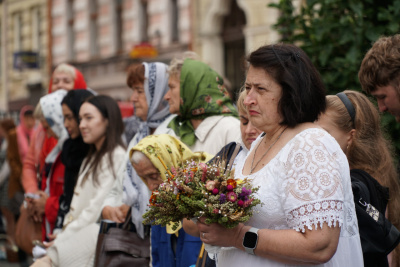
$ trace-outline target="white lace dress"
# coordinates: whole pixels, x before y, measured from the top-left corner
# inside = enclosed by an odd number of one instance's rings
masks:
[[[262,169],[248,177],[253,179],[253,186],[261,186],[257,196],[265,204],[261,207],[257,205],[256,209],[258,210],[246,224],[261,229],[265,228],[278,230],[283,229],[293,229],[303,232],[306,228],[311,230],[321,223],[325,222],[329,225],[339,222],[341,227],[339,243],[336,253],[329,262],[317,266],[335,266],[340,267],[349,266],[354,267],[363,266],[363,259],[351,185],[349,166],[346,157],[334,139],[326,132],[320,129],[314,128],[305,130],[298,134],[284,146],[280,152]],[[234,248],[229,250],[222,250],[218,255],[218,267],[247,266],[255,267],[262,266],[292,266],[249,254],[243,251]],[[246,157],[241,157],[235,164],[235,176],[240,179],[245,177],[242,172]],[[253,150],[260,140],[260,136],[252,145]]]

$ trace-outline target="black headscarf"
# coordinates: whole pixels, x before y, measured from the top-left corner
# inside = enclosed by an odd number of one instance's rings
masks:
[[[55,228],[62,228],[64,217],[69,210],[74,190],[79,173],[80,167],[89,150],[89,145],[83,142],[82,136],[80,135],[74,139],[70,138],[65,141],[61,153],[61,162],[65,165],[64,182],[64,191],[59,200],[59,209]],[[93,95],[90,91],[84,90],[70,90],[64,98],[61,104],[65,104],[69,107],[79,125],[79,110],[84,100]]]

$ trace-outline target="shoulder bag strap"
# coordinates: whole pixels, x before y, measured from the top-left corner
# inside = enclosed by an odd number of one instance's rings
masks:
[[[122,229],[127,230],[129,230],[129,225],[131,221],[131,206],[128,211],[127,215],[125,219],[125,221],[123,225]]]
[[[241,145],[237,143],[236,142],[236,146],[232,154],[228,163],[230,169],[232,168],[234,160],[239,152],[241,148]]]

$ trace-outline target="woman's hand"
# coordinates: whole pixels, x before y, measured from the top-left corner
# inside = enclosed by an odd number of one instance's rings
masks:
[[[44,241],[43,244],[45,247],[47,249],[53,245],[54,243],[54,241],[48,242]]]
[[[187,219],[183,219],[183,228],[186,233],[192,236],[196,237],[200,237],[200,233],[197,227],[197,224],[195,223],[191,220]]]
[[[44,192],[43,191],[39,191],[36,193],[40,196],[39,197],[38,199],[33,199],[32,201],[34,213],[33,217],[35,221],[40,222],[42,221],[42,217],[45,212],[45,205],[47,200],[49,196]]]
[[[56,238],[57,234],[55,233],[51,234],[48,234],[48,237],[50,241],[52,241]]]
[[[244,228],[251,228],[241,223],[236,227],[231,229],[224,228],[224,227],[216,223],[210,224],[205,223],[206,218],[200,217],[197,222],[197,226],[200,233],[200,238],[204,243],[216,246],[227,247],[235,247],[239,244],[242,244],[240,239],[241,233]]]
[[[126,220],[125,219],[130,207],[128,205],[124,204],[118,207],[105,206],[102,211],[102,218],[114,221],[118,223],[122,223]]]

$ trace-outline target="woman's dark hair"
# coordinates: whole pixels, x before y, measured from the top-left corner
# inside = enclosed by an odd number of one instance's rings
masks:
[[[79,110],[82,104],[85,100],[94,95],[90,91],[82,89],[78,89],[76,90],[70,90],[63,99],[61,103],[67,105],[68,107],[72,112],[77,122],[79,123]]]
[[[315,121],[321,113],[325,111],[326,105],[326,90],[319,73],[303,50],[291,44],[278,44],[276,45],[267,45],[259,48],[250,54],[247,60],[252,67],[264,69],[282,88],[282,95],[278,107],[280,113],[283,117],[282,125],[293,127],[300,123]]]
[[[83,169],[87,168],[90,163],[90,169],[92,170],[95,184],[98,184],[98,179],[96,175],[100,162],[103,157],[106,153],[109,153],[109,166],[112,168],[113,164],[112,153],[117,146],[125,147],[122,140],[122,136],[124,129],[121,112],[118,105],[116,101],[110,97],[105,95],[100,95],[96,96],[90,97],[82,103],[89,103],[95,106],[100,112],[104,118],[108,120],[108,124],[105,135],[105,139],[100,149],[97,152],[95,145],[91,143],[90,147],[85,165]],[[116,178],[113,168],[113,177]],[[82,184],[85,180],[87,179],[83,179]]]

